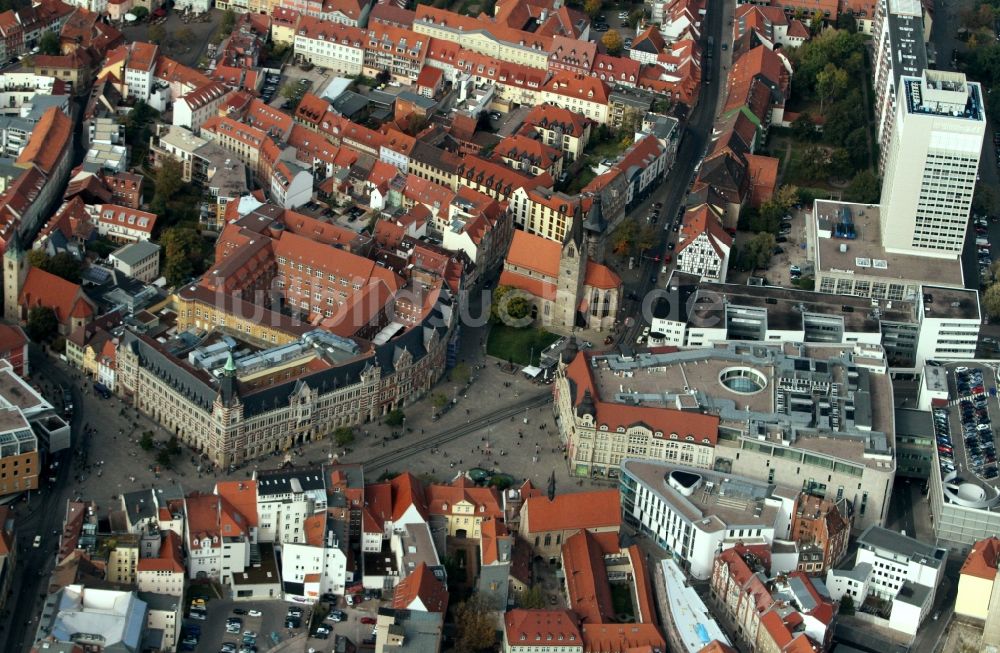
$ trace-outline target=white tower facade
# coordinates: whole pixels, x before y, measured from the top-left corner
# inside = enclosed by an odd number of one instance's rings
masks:
[[[889,252],[955,259],[960,255],[964,243],[986,126],[982,90],[978,83],[966,81],[965,74],[924,69],[921,76],[903,76],[900,81],[894,129],[885,167],[881,203],[883,247]]]

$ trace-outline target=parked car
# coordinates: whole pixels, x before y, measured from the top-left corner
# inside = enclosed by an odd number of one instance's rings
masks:
[[[359,621],[363,624],[369,625],[374,624],[376,623],[376,619],[372,617],[366,617],[361,617]]]

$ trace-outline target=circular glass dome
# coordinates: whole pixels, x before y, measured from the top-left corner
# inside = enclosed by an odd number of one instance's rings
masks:
[[[745,367],[739,367],[737,368],[726,368],[720,373],[719,380],[722,385],[733,392],[746,395],[758,393],[767,387],[767,379],[761,373],[754,369]]]

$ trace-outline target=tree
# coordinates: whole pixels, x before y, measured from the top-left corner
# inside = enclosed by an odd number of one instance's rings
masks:
[[[772,203],[787,213],[793,206],[799,202],[799,190],[797,186],[785,184],[778,188],[771,199]]]
[[[583,11],[592,19],[596,17],[600,12],[603,4],[601,0],[585,0],[583,7]]]
[[[164,467],[168,467],[171,465],[173,457],[167,449],[163,448],[158,451],[156,458],[156,462],[160,465]]]
[[[617,55],[623,50],[624,42],[620,34],[617,30],[610,30],[602,36],[601,41],[609,55]]]
[[[40,54],[49,55],[57,55],[61,54],[60,42],[58,34],[53,31],[47,31],[42,35],[38,45]]]
[[[148,17],[150,11],[146,8],[141,6],[134,6],[130,11],[136,18],[136,22],[141,22]]]
[[[836,22],[836,26],[838,29],[845,30],[850,33],[853,34],[857,32],[857,22],[853,15],[849,11],[844,11],[839,14]]]
[[[448,398],[445,394],[439,392],[431,395],[431,401],[432,405],[435,409],[439,410],[448,404],[450,400]]]
[[[815,124],[811,116],[808,112],[803,112],[792,121],[791,127],[793,135],[797,140],[808,141],[815,139],[817,133]]]
[[[58,330],[58,321],[54,311],[51,307],[45,306],[34,306],[29,310],[27,322],[26,326],[27,334],[32,341],[39,342],[47,341],[55,336]]]
[[[996,319],[1000,318],[1000,282],[995,282],[988,287],[983,294],[982,299],[982,304],[991,319]]]
[[[186,227],[170,227],[161,236],[160,243],[163,248],[164,263],[163,272],[169,285],[176,285],[182,283],[203,269],[206,249],[205,241],[196,230]]]
[[[228,34],[233,31],[237,17],[235,11],[228,9],[224,12],[219,29],[222,34]]]
[[[656,228],[649,224],[647,224],[642,226],[635,240],[637,251],[644,252],[654,247],[658,241],[658,236]]]
[[[635,220],[625,220],[615,231],[612,236],[612,246],[614,254],[623,255],[627,255],[631,253],[637,236],[638,229]]]
[[[149,451],[153,449],[155,445],[152,432],[150,431],[145,431],[142,435],[140,442],[140,447],[145,451]]]
[[[160,158],[160,164],[155,176],[155,193],[150,205],[153,212],[161,216],[167,212],[167,205],[169,201],[176,197],[184,186],[182,163],[176,159],[168,156]]]
[[[776,240],[774,234],[767,232],[762,232],[754,235],[747,241],[744,247],[744,251],[751,269],[755,269],[765,267],[769,261],[776,245]]]
[[[50,257],[42,250],[31,250],[28,255],[28,261],[32,267],[36,267],[73,283],[80,283],[83,265],[67,252],[60,252]]]
[[[516,594],[516,602],[519,608],[524,609],[545,609],[545,599],[540,586],[536,585]]]
[[[455,610],[455,621],[457,630],[456,645],[457,650],[464,651],[471,653],[488,649],[492,649],[496,642],[496,630],[495,621],[492,616],[484,598],[477,594],[457,606]]]
[[[839,68],[832,63],[828,63],[822,71],[817,74],[816,83],[816,88],[820,101],[820,112],[823,113],[824,107],[826,101],[839,96],[844,93],[850,82],[847,72]]]
[[[386,415],[385,423],[389,426],[401,426],[405,420],[405,415],[400,409],[393,409]]]
[[[300,85],[290,82],[283,86],[280,92],[283,98],[294,101],[300,99]]]
[[[838,179],[844,179],[850,176],[853,169],[850,157],[845,149],[841,148],[837,148],[830,153],[826,167],[828,175]]]
[[[995,196],[991,188],[983,183],[976,186],[971,208],[974,215],[985,215],[992,212],[995,201]]]
[[[844,192],[844,199],[848,201],[867,204],[873,204],[878,202],[880,198],[880,183],[876,175],[870,170],[861,170],[854,176]]]
[[[162,44],[166,37],[166,30],[162,25],[154,24],[149,26],[147,36],[149,43]]]
[[[866,127],[859,127],[848,134],[844,142],[844,146],[850,159],[852,166],[856,169],[863,169],[869,167],[869,137]]]
[[[530,313],[532,305],[530,301],[523,294],[521,294],[511,297],[507,304],[506,312],[509,317],[516,321],[520,321],[527,317]]]
[[[178,438],[174,435],[169,438],[167,443],[165,447],[166,450],[172,457],[181,453],[181,447],[179,443]]]
[[[629,13],[628,18],[627,24],[634,30],[638,28],[638,26],[644,17],[645,15],[645,10],[641,8],[633,11]]]
[[[334,440],[337,446],[342,447],[348,446],[354,442],[354,433],[352,428],[348,427],[339,427],[334,432]]]
[[[855,607],[853,599],[850,595],[845,593],[840,602],[839,613],[842,615],[851,615],[855,614]]]

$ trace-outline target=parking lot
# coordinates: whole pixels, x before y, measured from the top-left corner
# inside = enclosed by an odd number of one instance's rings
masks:
[[[243,640],[243,633],[247,632],[255,634],[255,645],[258,651],[267,651],[280,641],[304,632],[309,608],[304,606],[303,626],[297,629],[290,630],[286,628],[284,620],[288,603],[281,601],[234,601],[230,599],[216,599],[208,602],[206,620],[199,620],[189,617],[185,619],[185,629],[192,627],[200,627],[200,638],[198,644],[194,649],[196,652],[217,653],[222,650],[224,643],[230,642],[238,651]],[[238,633],[227,632],[226,626],[228,618],[236,618],[241,620]],[[259,612],[260,616],[250,616],[251,611]],[[234,609],[247,613],[238,615]]]
[[[957,366],[950,381],[958,400],[950,419],[947,410],[940,408],[934,410],[935,427],[939,461],[943,473],[968,471],[983,482],[999,477],[990,407],[991,399],[996,402],[996,381],[993,371],[988,368]]]
[[[811,217],[811,213],[807,209],[791,211],[791,219],[782,223],[787,225],[776,238],[776,249],[771,258],[768,268],[764,274],[769,284],[786,287],[791,287],[793,278],[804,276],[811,276],[812,262],[808,260],[808,253],[805,248],[807,223]],[[801,273],[794,276],[792,271],[797,268]]]

